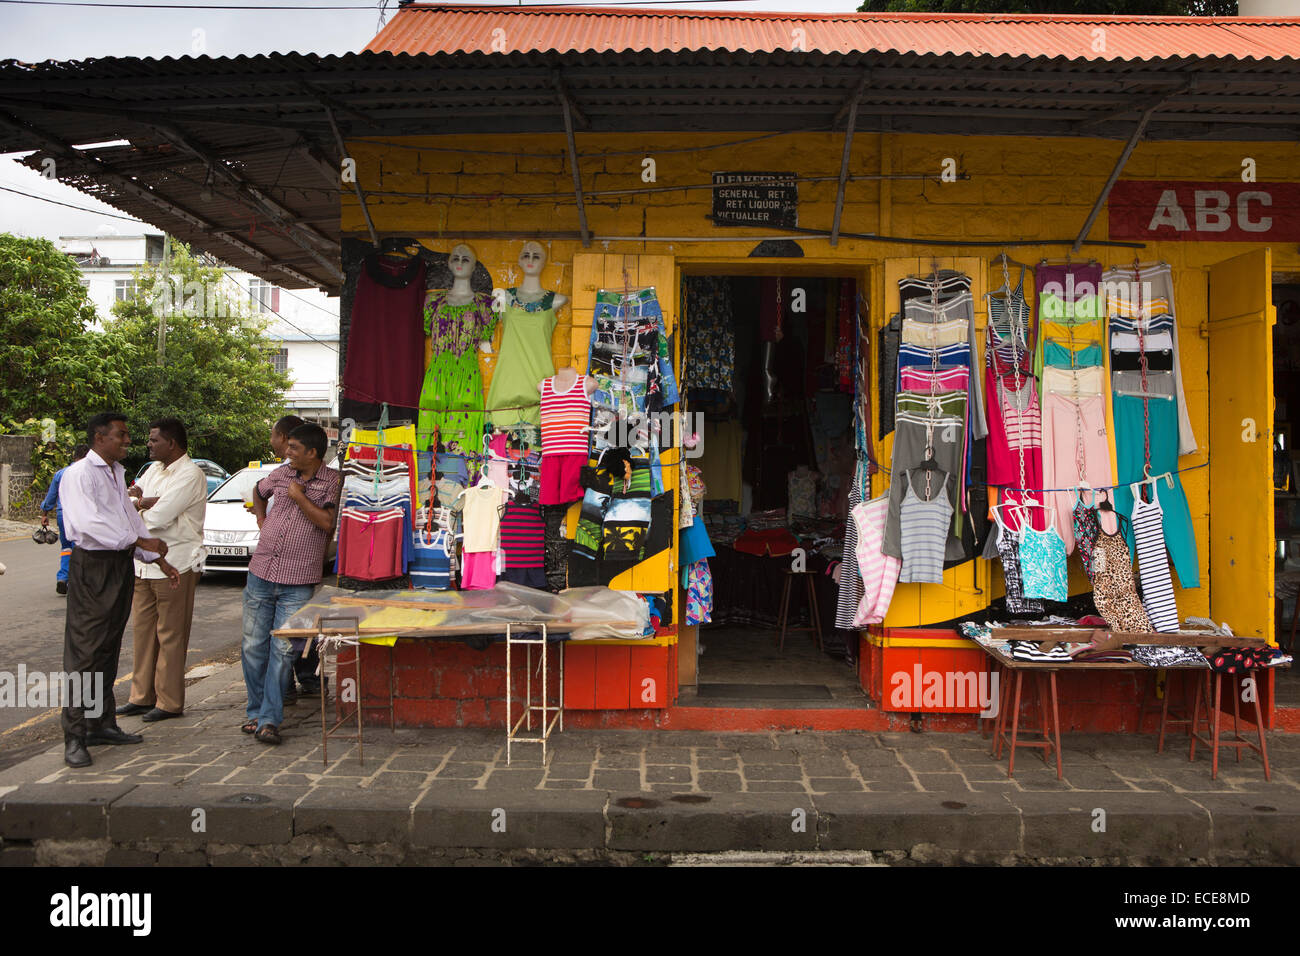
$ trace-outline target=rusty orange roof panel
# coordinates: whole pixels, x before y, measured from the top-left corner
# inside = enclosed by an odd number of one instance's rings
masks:
[[[673,52],[702,50],[744,53],[791,51],[834,53],[865,52],[1061,58],[1090,61],[1138,61],[1185,57],[1219,57],[1259,60],[1300,57],[1300,18],[1227,18],[986,14],[828,13],[824,14],[594,7],[542,7],[412,4],[402,7],[365,49],[369,51],[400,53],[622,52],[629,51]]]

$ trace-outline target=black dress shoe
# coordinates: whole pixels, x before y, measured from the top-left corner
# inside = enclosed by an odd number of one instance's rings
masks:
[[[141,718],[143,722],[155,722],[167,719],[178,718],[183,716],[183,712],[171,712],[155,707],[144,714]]]
[[[89,766],[93,763],[91,756],[88,752],[85,739],[69,735],[65,737],[65,762],[69,767],[80,768]]]
[[[137,704],[129,702],[118,707],[115,712],[117,716],[134,716],[149,713],[152,708],[148,705]]]
[[[65,595],[68,593],[68,588],[67,583],[63,581],[56,582],[56,594]]]
[[[138,744],[143,742],[143,736],[138,734],[128,734],[115,726],[107,728],[101,728],[87,733],[86,740],[87,745],[110,744],[116,745],[123,744]]]

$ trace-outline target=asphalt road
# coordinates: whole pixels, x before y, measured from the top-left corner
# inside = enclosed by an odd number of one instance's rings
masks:
[[[37,545],[28,536],[15,540],[0,540],[0,562],[8,568],[0,578],[0,605],[6,612],[0,620],[0,671],[15,673],[20,662],[30,671],[61,672],[66,598],[55,592],[59,545]],[[209,573],[198,584],[187,668],[211,661],[238,660],[241,632],[243,574]],[[0,706],[0,770],[62,736],[56,711]],[[132,669],[132,631],[129,624],[123,641],[116,692],[119,704],[125,701]]]

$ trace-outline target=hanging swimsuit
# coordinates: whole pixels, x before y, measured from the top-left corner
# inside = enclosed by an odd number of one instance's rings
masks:
[[[939,471],[929,473],[929,498],[922,499],[916,492],[917,476],[926,474],[917,468],[904,473],[903,478],[906,485],[900,512],[900,526],[903,557],[899,583],[942,583],[947,534],[954,508],[945,489],[952,478],[949,474]]]

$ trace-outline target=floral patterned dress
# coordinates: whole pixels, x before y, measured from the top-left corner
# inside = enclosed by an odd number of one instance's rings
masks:
[[[463,447],[476,448],[483,429],[483,388],[477,353],[479,344],[492,338],[496,322],[490,293],[476,293],[470,303],[455,305],[447,302],[447,291],[435,294],[426,304],[424,330],[431,337],[433,354],[425,375],[420,400],[417,437],[420,450],[429,448],[435,428],[440,442],[459,441]]]

